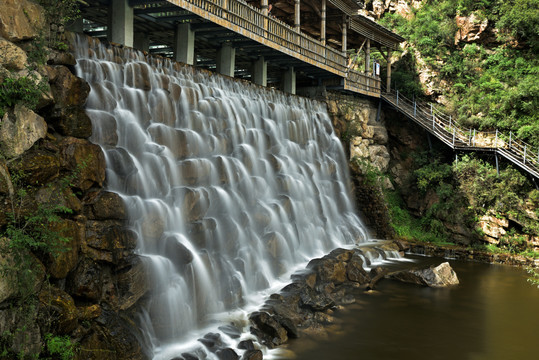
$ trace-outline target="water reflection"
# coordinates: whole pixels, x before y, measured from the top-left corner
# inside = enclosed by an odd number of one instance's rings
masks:
[[[536,310],[539,299],[539,290],[526,282],[526,272],[520,269],[497,265],[491,265],[467,262],[449,261],[459,276],[460,286],[444,289],[433,289],[386,280],[382,281],[374,294],[359,293],[359,301],[336,314],[340,330],[330,334],[327,339],[301,339],[291,343],[289,347],[297,360],[338,359],[442,359],[496,360],[501,359],[536,359],[535,336],[539,326],[539,315]],[[416,258],[421,264],[440,263],[442,259]]]

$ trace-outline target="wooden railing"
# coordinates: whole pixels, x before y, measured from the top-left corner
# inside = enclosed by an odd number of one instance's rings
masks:
[[[244,2],[235,0],[169,0],[167,1],[195,13],[204,18],[289,55],[344,78],[349,90],[379,97],[380,89],[380,83],[379,79],[365,74],[347,70],[348,56],[344,53],[324,44],[293,28],[289,25],[272,16],[264,15],[261,9],[256,8]]]
[[[515,138],[512,133],[508,135],[502,133],[497,130],[488,132],[462,128],[452,120],[452,116],[447,114],[437,106],[423,102],[408,99],[392,89],[390,93],[384,92],[381,97],[396,109],[404,114],[446,144],[456,150],[479,151],[490,151],[499,154],[539,180],[539,149],[535,148],[521,140]]]

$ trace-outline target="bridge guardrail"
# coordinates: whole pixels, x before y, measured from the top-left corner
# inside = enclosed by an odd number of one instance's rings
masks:
[[[411,100],[400,94],[398,90],[387,91],[382,88],[382,98],[435,136],[447,145],[457,150],[466,150],[471,151],[478,150],[498,153],[535,177],[539,179],[539,148],[534,150],[531,145],[517,138],[510,132],[508,136],[498,131],[478,131],[474,129],[466,129],[460,126],[446,113],[437,106],[423,101]]]

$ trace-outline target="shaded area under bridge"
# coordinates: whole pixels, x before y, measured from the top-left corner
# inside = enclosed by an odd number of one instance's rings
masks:
[[[372,52],[378,51],[388,64],[391,60],[391,54],[403,38],[358,13],[360,6],[356,0],[268,0],[257,0],[251,1],[233,0],[81,0],[81,20],[73,25],[72,30],[107,39],[112,42],[134,47],[140,50],[173,58],[178,61],[215,71],[228,76],[248,79],[259,85],[277,87],[289,93],[296,93],[296,87],[323,85],[330,88],[379,98],[381,93],[380,65],[372,61]],[[391,70],[389,66],[387,82],[391,83]]]

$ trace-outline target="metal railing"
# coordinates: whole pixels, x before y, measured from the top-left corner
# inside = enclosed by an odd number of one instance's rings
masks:
[[[426,102],[408,99],[400,94],[398,90],[392,90],[388,93],[384,88],[381,97],[388,103],[428,131],[450,147],[457,150],[480,151],[492,151],[502,156],[535,177],[539,179],[539,148],[535,148],[521,140],[517,139],[511,131],[508,136],[498,131],[479,131],[475,129],[466,129],[460,126],[446,113],[437,106]]]

